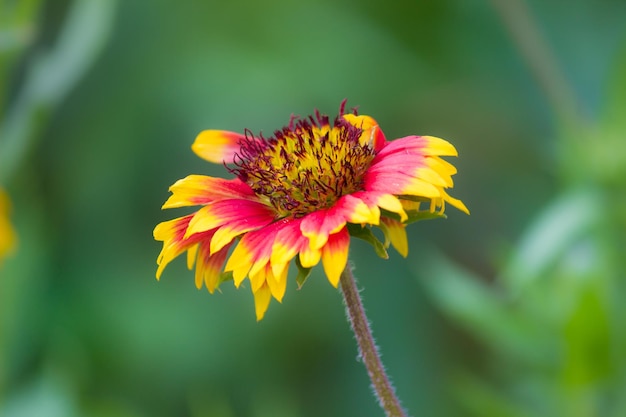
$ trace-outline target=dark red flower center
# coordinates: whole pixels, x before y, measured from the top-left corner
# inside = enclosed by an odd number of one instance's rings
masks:
[[[360,140],[363,130],[349,123],[342,117],[343,107],[331,127],[328,117],[319,113],[304,120],[293,118],[287,127],[277,130],[271,138],[255,137],[248,131],[240,144],[241,148],[234,161],[236,168],[231,169],[240,179],[250,185],[257,195],[268,201],[276,210],[280,217],[300,217],[317,210],[332,207],[341,196],[361,190],[363,176],[375,155],[373,147],[369,143],[361,144]]]

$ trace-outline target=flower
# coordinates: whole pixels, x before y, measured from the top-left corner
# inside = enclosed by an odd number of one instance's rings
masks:
[[[189,270],[196,264],[195,281],[198,288],[204,284],[212,294],[225,279],[232,278],[238,288],[247,276],[254,296],[257,321],[263,318],[272,297],[281,302],[285,292],[289,265],[294,258],[299,271],[298,282],[303,283],[312,267],[321,261],[328,280],[335,288],[347,263],[350,236],[360,237],[372,243],[382,257],[386,257],[385,248],[391,244],[402,256],[407,256],[408,249],[405,224],[421,217],[443,215],[446,202],[469,214],[464,204],[446,193],[445,189],[453,186],[452,176],[457,170],[441,156],[457,156],[455,147],[443,139],[427,136],[409,136],[389,142],[373,117],[345,112],[345,101],[332,125],[328,117],[317,112],[305,119],[292,117],[288,125],[267,138],[262,135],[256,136],[246,130],[243,134],[217,130],[204,130],[197,137],[191,149],[200,157],[212,163],[224,163],[235,178],[225,179],[192,174],[169,187],[172,194],[161,208],[165,209],[189,206],[201,206],[195,213],[158,224],[154,230],[155,239],[164,243],[158,259],[157,279],[172,260],[186,251]],[[380,226],[385,236],[385,243],[379,242],[368,226]],[[422,202],[428,203],[428,210],[419,210]]]
[[[10,206],[10,202],[8,196],[4,190],[0,187],[0,263],[9,252],[14,248],[16,239],[14,230],[8,218]]]

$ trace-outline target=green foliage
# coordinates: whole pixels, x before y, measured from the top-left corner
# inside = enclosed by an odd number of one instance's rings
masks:
[[[511,249],[493,281],[469,272],[440,254],[429,256],[427,280],[423,281],[437,306],[487,346],[494,359],[491,371],[498,382],[490,383],[466,373],[460,373],[452,389],[473,416],[597,416],[618,417],[624,414],[626,330],[622,323],[625,311],[623,304],[626,263],[623,254],[626,226],[622,212],[624,205],[626,153],[626,112],[626,55],[621,52],[609,79],[609,92],[597,122],[588,122],[581,117],[579,126],[555,126],[561,135],[557,140],[563,151],[554,162],[565,174],[564,185],[525,228],[517,245]],[[421,266],[415,274],[422,275]]]

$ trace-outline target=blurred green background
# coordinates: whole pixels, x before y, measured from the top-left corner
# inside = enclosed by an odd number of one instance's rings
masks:
[[[229,176],[224,168],[204,163],[189,150],[197,132],[209,128],[268,133],[284,125],[292,114],[308,115],[316,108],[332,116],[343,98],[378,120],[389,139],[423,133],[449,139],[460,151],[452,195],[462,199],[473,213],[468,217],[451,208],[445,221],[422,222],[409,228],[410,257],[379,260],[365,243],[354,242],[351,254],[375,335],[402,402],[413,416],[626,417],[626,259],[626,3],[621,0],[552,2],[484,1],[229,1],[0,0],[0,182],[13,198],[13,220],[19,235],[19,250],[0,269],[0,417],[270,416],[274,417],[381,416],[345,317],[340,295],[317,269],[301,291],[291,279],[282,305],[273,302],[264,320],[256,324],[251,291],[224,285],[220,295],[197,290],[182,258],[170,265],[159,283],[154,277],[160,244],[151,238],[154,225],[184,212],[160,212],[170,184],[190,173]]]

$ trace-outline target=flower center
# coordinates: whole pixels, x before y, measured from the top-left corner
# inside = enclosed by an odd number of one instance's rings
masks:
[[[316,210],[332,207],[340,197],[362,189],[362,178],[375,155],[373,147],[368,143],[361,145],[359,139],[364,131],[345,120],[340,114],[330,127],[328,117],[316,113],[315,118],[311,116],[304,120],[292,119],[287,127],[275,132],[271,138],[255,137],[248,131],[240,144],[241,150],[235,157],[233,173],[250,186],[256,194],[268,200],[280,217],[301,217]]]

